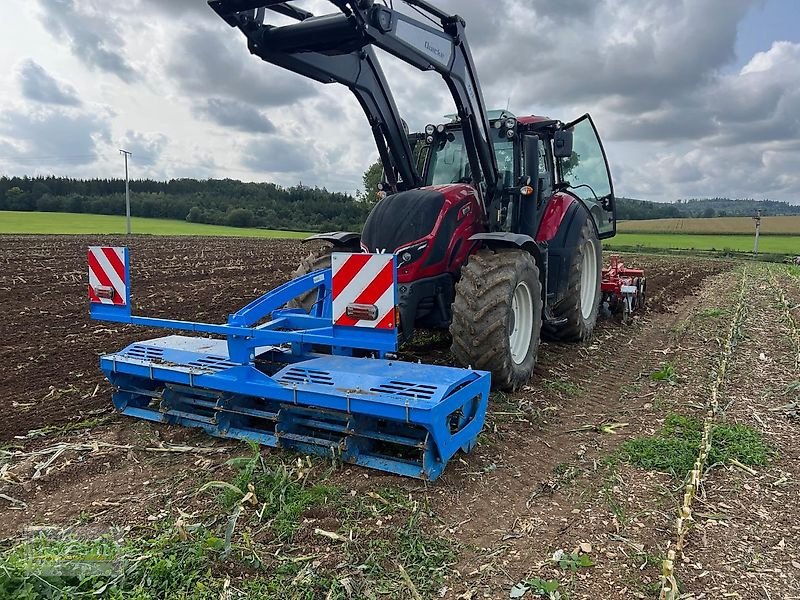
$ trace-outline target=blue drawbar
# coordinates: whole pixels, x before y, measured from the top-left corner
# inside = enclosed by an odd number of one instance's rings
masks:
[[[120,305],[92,303],[92,318],[216,335],[223,338],[172,335],[131,344],[120,352],[101,356],[101,368],[114,387],[113,405],[124,414],[153,421],[197,427],[215,436],[255,441],[265,445],[316,454],[407,476],[435,480],[458,449],[467,452],[474,446],[485,421],[490,385],[490,373],[468,369],[406,362],[391,358],[397,347],[396,327],[391,329],[333,325],[331,319],[331,270],[307,274],[276,288],[229,317],[227,324],[212,324],[132,316],[129,302]],[[283,308],[288,301],[315,290],[317,301],[310,312]],[[125,251],[125,284],[128,284],[128,257]]]

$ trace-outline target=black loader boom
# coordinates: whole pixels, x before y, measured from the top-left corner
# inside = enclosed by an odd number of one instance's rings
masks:
[[[436,71],[443,77],[454,99],[466,143],[472,181],[481,192],[485,205],[489,206],[498,194],[499,177],[497,165],[490,138],[491,129],[475,67],[464,31],[465,23],[459,16],[447,14],[421,0],[406,0],[408,4],[440,21],[441,28],[431,26],[371,0],[329,0],[340,12],[319,16],[315,16],[288,3],[265,0],[210,0],[209,5],[230,25],[239,28],[247,37],[250,51],[264,60],[324,83],[337,82],[347,86],[356,96],[371,125],[392,191],[418,188],[421,183],[395,102],[373,50],[373,45],[424,71]],[[267,10],[295,19],[298,23],[282,26],[274,26],[264,22]]]

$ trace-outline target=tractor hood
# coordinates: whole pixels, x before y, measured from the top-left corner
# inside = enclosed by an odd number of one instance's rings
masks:
[[[362,248],[369,253],[397,253],[401,281],[422,269],[430,276],[459,268],[461,263],[450,259],[453,249],[466,249],[464,235],[468,232],[474,233],[479,226],[476,222],[481,214],[476,189],[466,184],[447,184],[400,192],[386,197],[377,204],[367,219],[362,234]]]
[[[400,192],[386,197],[379,201],[367,219],[362,232],[362,242],[370,252],[395,252],[398,248],[424,237],[432,231],[445,203],[445,195],[437,188],[424,188]]]

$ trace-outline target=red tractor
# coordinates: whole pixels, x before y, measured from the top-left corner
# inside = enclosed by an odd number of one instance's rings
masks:
[[[557,341],[586,340],[593,331],[601,303],[601,240],[616,235],[615,197],[605,152],[589,114],[567,123],[539,116],[518,117],[506,111],[487,112],[467,39],[464,19],[441,11],[424,0],[404,0],[429,20],[425,23],[373,0],[329,0],[339,12],[318,17],[287,2],[268,0],[210,0],[209,4],[226,22],[244,32],[251,52],[266,61],[321,82],[345,84],[357,98],[370,123],[384,169],[383,198],[375,205],[361,233],[337,232],[310,237],[327,242],[337,251],[395,253],[398,265],[400,325],[404,339],[409,339],[416,327],[450,329],[453,355],[459,363],[492,372],[493,386],[513,390],[527,381],[534,370],[541,334]],[[421,134],[408,135],[373,47],[379,48],[424,71],[435,71],[444,78],[458,112],[447,122],[427,125]],[[299,267],[299,274],[330,265],[329,249],[308,257]],[[279,27],[264,23],[267,10],[297,21]],[[317,297],[311,294],[300,303],[308,309]]]

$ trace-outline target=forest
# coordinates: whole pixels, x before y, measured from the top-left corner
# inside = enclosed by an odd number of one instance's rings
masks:
[[[371,206],[351,195],[300,185],[286,188],[270,183],[246,183],[229,179],[176,179],[167,181],[137,180],[130,181],[132,216],[176,219],[208,224],[306,231],[323,231],[360,229]],[[0,210],[59,212],[123,215],[125,211],[125,181],[117,179],[96,179],[84,180],[55,177],[0,177]]]

